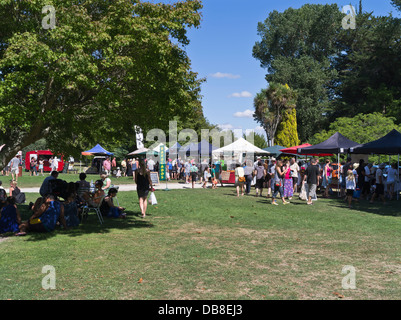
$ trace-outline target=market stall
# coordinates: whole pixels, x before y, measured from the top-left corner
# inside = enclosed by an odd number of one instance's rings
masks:
[[[235,183],[235,172],[234,174],[235,165],[239,163],[242,165],[246,159],[254,160],[256,156],[261,155],[270,155],[270,152],[261,149],[257,147],[248,141],[243,138],[241,138],[228,145],[218,149],[212,151],[213,157],[219,162],[224,162],[226,170],[221,170],[220,179],[221,182],[230,184]]]

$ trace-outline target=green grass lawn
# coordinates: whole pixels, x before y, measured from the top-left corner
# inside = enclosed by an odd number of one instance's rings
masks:
[[[298,199],[287,205],[272,206],[269,199],[250,196],[237,198],[232,186],[215,190],[207,189],[157,191],[158,206],[148,206],[148,218],[140,219],[136,192],[119,192],[118,197],[120,204],[127,207],[128,219],[107,219],[101,226],[93,212],[77,229],[59,230],[49,234],[30,234],[24,237],[11,237],[0,239],[0,299],[178,299],[205,300],[236,299],[401,299],[401,255],[399,245],[401,241],[400,202],[394,201],[385,207],[378,202],[373,207],[364,201],[351,210],[339,199],[320,199],[311,207]],[[54,266],[56,273],[56,290],[42,289],[42,279],[47,275],[41,272],[45,265]],[[349,265],[356,269],[356,290],[342,288],[343,267]],[[27,194],[28,202],[36,199],[37,195]],[[26,206],[21,205],[21,213],[27,218]]]

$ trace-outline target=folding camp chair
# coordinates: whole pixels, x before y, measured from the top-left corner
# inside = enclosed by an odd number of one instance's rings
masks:
[[[88,215],[89,212],[91,211],[95,211],[99,220],[99,221],[101,225],[104,221],[103,217],[101,213],[100,208],[105,197],[104,194],[101,198],[101,199],[97,206],[93,207],[94,206],[89,206],[88,204],[83,207],[83,216]]]

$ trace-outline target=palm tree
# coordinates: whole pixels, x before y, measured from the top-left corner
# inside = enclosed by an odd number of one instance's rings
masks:
[[[265,130],[269,146],[274,146],[274,139],[276,131],[286,112],[296,107],[296,92],[288,87],[289,86],[276,83],[271,83],[267,89],[262,89],[260,93],[257,94],[254,100],[254,105],[255,109],[254,118]]]

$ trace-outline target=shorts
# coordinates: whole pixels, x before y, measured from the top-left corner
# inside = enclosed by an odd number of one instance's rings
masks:
[[[346,191],[346,195],[349,196],[353,196],[354,192],[354,190],[352,189],[347,189]]]
[[[307,192],[306,190],[307,196],[307,201],[310,195],[312,199],[313,198],[316,196],[316,191],[317,185],[315,184],[307,184]]]
[[[11,168],[11,173],[13,173],[18,174],[19,172],[19,168]]]
[[[294,185],[298,184],[298,177],[292,177],[293,182],[293,186]]]
[[[256,188],[261,189],[263,189],[264,179],[265,178],[260,178],[262,179],[257,179],[256,182]]]
[[[28,227],[30,231],[41,232],[48,232],[48,231],[45,227],[41,222],[38,222],[39,219],[30,219],[28,222]]]
[[[198,176],[198,173],[194,172],[191,172],[190,176],[191,176],[192,181],[196,181]]]
[[[376,184],[375,194],[376,193],[378,195],[384,195],[384,185],[382,184]]]

